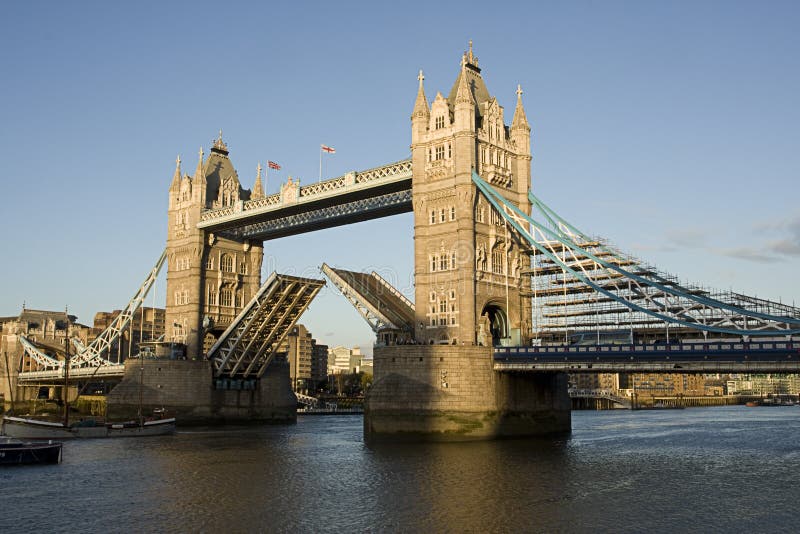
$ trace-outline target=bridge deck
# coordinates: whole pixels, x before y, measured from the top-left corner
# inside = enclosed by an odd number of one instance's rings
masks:
[[[504,371],[547,372],[555,371],[605,373],[630,372],[671,372],[780,373],[800,373],[800,341],[766,341],[761,342],[720,342],[698,343],[611,345],[519,347],[497,347],[494,352],[495,370]]]

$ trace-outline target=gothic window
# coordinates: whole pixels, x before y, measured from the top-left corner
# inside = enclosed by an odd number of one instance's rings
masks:
[[[476,208],[476,218],[477,222],[484,223],[485,219],[484,214],[485,214],[485,210],[483,206],[479,204]]]
[[[504,255],[501,249],[492,253],[492,272],[498,274],[504,274]]]
[[[455,220],[455,214],[456,216],[455,208],[456,207],[452,206],[450,208],[450,220],[453,221]]]
[[[436,296],[435,292],[431,292],[429,296],[430,302],[435,302],[436,300]]]
[[[210,254],[206,261],[206,266],[205,266],[207,270],[211,270],[214,268],[214,264],[213,257],[211,257]]]
[[[450,262],[450,269],[456,270],[456,251],[452,251],[451,253]]]
[[[446,220],[446,212],[444,208],[443,208],[441,209],[440,210],[440,222],[445,222]]]
[[[444,145],[440,145],[435,147],[435,157],[434,159],[438,161],[444,159]]]
[[[217,303],[217,296],[215,287],[209,284],[208,289],[208,304],[214,307]]]
[[[431,224],[435,224],[436,222],[436,211],[434,210],[433,209],[430,213],[430,220]]]
[[[231,289],[227,288],[223,288],[220,293],[220,302],[221,306],[228,306],[228,307],[232,306],[233,301],[232,300],[232,293]]]
[[[455,300],[456,296],[456,293],[454,289],[451,289],[449,293],[450,298],[451,300]]]
[[[180,305],[181,303],[181,293],[178,291],[176,291],[174,296],[175,298],[175,305]]]
[[[240,264],[239,273],[243,275],[246,275],[247,273],[247,263],[245,262],[241,262]]]
[[[437,116],[435,120],[435,129],[440,129],[444,128],[444,116]]]
[[[221,271],[226,272],[233,272],[233,260],[230,255],[224,254],[221,259],[220,263],[220,267]]]
[[[427,160],[428,162],[432,161],[432,153],[430,147],[427,152]]]
[[[432,256],[431,257],[431,272],[435,272],[437,267],[437,257],[438,256],[434,255]]]
[[[439,259],[439,270],[443,271],[447,270],[447,256],[444,254],[442,254]]]
[[[451,149],[451,145],[449,142],[447,145],[447,159],[451,159],[452,155]]]
[[[242,293],[241,291],[237,291],[235,295],[235,305],[238,309],[242,307]]]

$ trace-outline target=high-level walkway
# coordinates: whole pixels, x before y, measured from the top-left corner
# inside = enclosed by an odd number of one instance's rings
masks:
[[[235,205],[203,212],[198,228],[214,233],[261,241],[373,219],[412,211],[411,184],[412,171],[410,160],[404,160],[359,172],[351,172],[343,176],[301,187],[299,181],[289,181],[283,184],[279,193],[253,200],[241,201]]]

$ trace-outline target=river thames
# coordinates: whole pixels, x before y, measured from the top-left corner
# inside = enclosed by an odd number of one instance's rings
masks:
[[[66,442],[62,465],[13,467],[0,470],[0,532],[625,532],[785,532],[798,530],[800,493],[800,407],[751,408],[736,406],[679,410],[573,412],[573,433],[562,438],[481,442],[365,446],[360,416],[300,416],[297,425],[182,429],[175,436]]]

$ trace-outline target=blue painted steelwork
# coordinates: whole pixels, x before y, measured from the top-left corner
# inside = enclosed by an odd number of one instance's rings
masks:
[[[632,310],[640,312],[663,321],[702,331],[741,336],[758,336],[793,335],[800,334],[800,328],[789,328],[788,325],[800,325],[800,318],[770,315],[746,309],[670,287],[630,272],[604,260],[581,247],[562,233],[553,231],[523,212],[496,191],[473,170],[472,178],[477,187],[489,202],[522,239],[533,247],[556,265],[596,291],[623,305]],[[712,310],[724,310],[737,314],[743,318],[757,319],[765,322],[760,329],[719,327],[663,314],[633,303],[598,285],[592,280],[570,267],[538,241],[521,223],[529,225],[548,237],[553,239],[572,252],[581,254],[607,269],[615,272],[626,278],[629,284],[633,281],[648,287],[657,289],[663,293],[682,298],[701,304]],[[554,217],[569,225],[547,207],[543,213],[555,228],[559,226]],[[541,202],[530,194],[531,202],[541,207]],[[736,326],[734,317],[728,320]],[[577,234],[584,235],[575,229]]]

